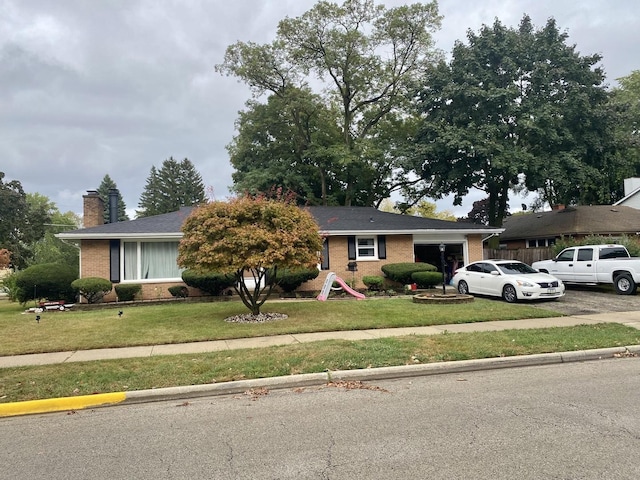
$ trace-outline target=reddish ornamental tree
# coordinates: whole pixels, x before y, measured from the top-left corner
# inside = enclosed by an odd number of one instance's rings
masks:
[[[9,267],[11,264],[11,258],[10,251],[7,249],[3,248],[1,249],[0,250],[0,269],[4,269]]]
[[[276,275],[277,269],[314,268],[318,262],[318,254],[322,249],[322,241],[317,223],[309,212],[281,199],[241,197],[226,202],[215,201],[196,208],[184,223],[182,230],[184,235],[179,246],[178,265],[200,272],[210,272],[229,273],[235,276],[235,288],[243,302],[250,310],[253,315],[258,315],[261,307],[270,295],[277,281]]]

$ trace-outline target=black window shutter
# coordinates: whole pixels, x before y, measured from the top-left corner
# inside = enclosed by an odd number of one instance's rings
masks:
[[[322,257],[321,266],[321,270],[329,270],[330,266],[329,259],[329,238],[326,238],[323,243]]]
[[[348,259],[351,260],[355,260],[356,258],[356,241],[355,236],[349,236],[347,237],[348,249]]]
[[[381,259],[386,259],[386,236],[382,235],[381,235],[379,236],[378,237],[378,258]]]
[[[110,240],[110,281],[113,283],[120,283],[120,240]]]

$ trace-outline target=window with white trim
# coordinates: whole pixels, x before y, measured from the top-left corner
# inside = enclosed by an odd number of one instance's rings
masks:
[[[377,259],[377,246],[376,237],[356,237],[356,242],[357,260]]]
[[[182,269],[177,266],[178,245],[177,241],[166,242],[158,241],[154,242],[144,241],[124,241],[123,246],[123,277],[124,281],[146,280],[169,279],[177,279],[181,278]]]
[[[549,247],[555,245],[555,238],[549,238],[545,239],[531,239],[527,241],[527,248],[545,247]]]

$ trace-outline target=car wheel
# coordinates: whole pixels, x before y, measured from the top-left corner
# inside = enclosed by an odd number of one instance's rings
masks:
[[[461,294],[465,295],[469,294],[469,290],[468,285],[465,281],[460,281],[458,284],[458,292]]]
[[[631,275],[627,273],[624,273],[617,276],[614,280],[614,285],[617,293],[621,295],[631,295],[636,293],[637,286]]]
[[[509,284],[503,287],[503,289],[502,296],[505,301],[509,303],[515,303],[517,300],[517,295],[516,288]]]

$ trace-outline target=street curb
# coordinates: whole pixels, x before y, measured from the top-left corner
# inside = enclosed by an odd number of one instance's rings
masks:
[[[88,408],[114,405],[122,402],[126,399],[127,393],[125,392],[110,393],[72,397],[65,397],[0,404],[0,417],[5,417],[54,412],[78,410]]]
[[[110,406],[195,398],[207,396],[219,396],[243,393],[262,388],[270,390],[316,386],[339,381],[370,381],[467,372],[485,370],[557,364],[609,359],[627,355],[640,355],[640,345],[632,346],[517,356],[386,367],[366,369],[335,371],[225,382],[218,384],[210,384],[172,387],[164,388],[38,400],[0,404],[0,418],[4,417],[77,410]]]

